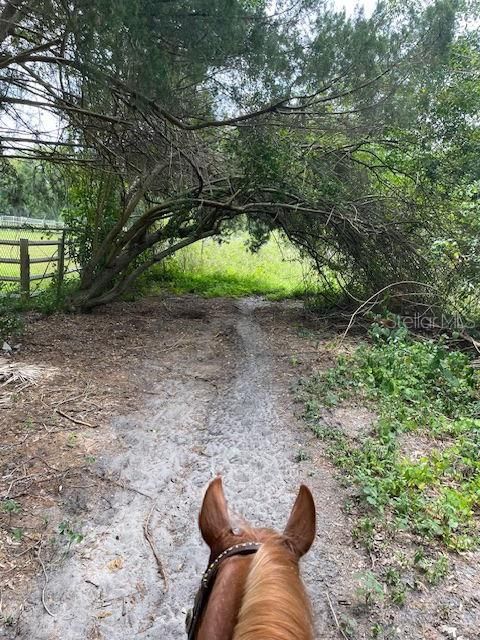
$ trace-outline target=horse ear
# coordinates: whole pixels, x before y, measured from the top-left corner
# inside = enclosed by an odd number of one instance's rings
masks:
[[[316,517],[314,500],[310,491],[305,485],[301,485],[300,489],[293,507],[286,527],[284,533],[293,549],[300,557],[308,551],[314,541],[316,530]]]
[[[201,508],[199,518],[199,525],[202,536],[206,543],[212,548],[219,537],[225,530],[230,528],[230,522],[227,504],[223,490],[222,480],[220,476],[209,484]]]

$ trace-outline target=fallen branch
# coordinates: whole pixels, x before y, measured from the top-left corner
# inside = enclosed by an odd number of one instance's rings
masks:
[[[397,285],[414,284],[422,286],[430,289],[435,290],[435,287],[426,283],[415,281],[404,281],[400,281],[392,283],[384,287],[372,295],[357,308],[351,316],[348,325],[343,334],[339,342],[342,343],[346,337],[358,314],[369,304],[373,307],[378,302],[376,299],[380,294]],[[457,330],[459,336],[468,343],[480,354],[480,342],[476,340],[464,330]],[[431,327],[439,330],[443,330],[445,328],[432,322]],[[414,295],[413,292],[407,295]],[[432,307],[428,307],[429,311]]]
[[[55,410],[56,413],[76,424],[84,426],[91,428],[96,428],[100,425],[95,425],[79,419],[75,418],[64,412],[57,407]]]
[[[43,606],[45,610],[51,617],[55,617],[55,614],[52,613],[48,607],[45,600],[45,594],[48,583],[48,575],[46,571],[45,566],[42,559],[41,560],[40,554],[41,546],[39,546],[37,554],[37,558],[42,568],[44,576],[44,585],[42,589],[41,597],[41,601]]]
[[[151,500],[153,499],[151,495],[145,493],[140,490],[119,481],[113,479],[106,476],[101,476],[91,470],[86,469],[85,472],[90,474],[93,478],[101,481],[105,481],[110,483],[126,491],[131,491],[136,493]]]
[[[336,626],[338,630],[342,636],[345,640],[349,640],[348,636],[345,633],[341,627],[337,616],[330,598],[328,591],[326,591],[326,595],[330,610]]]
[[[164,566],[159,554],[156,548],[154,540],[150,530],[150,523],[151,517],[156,506],[156,502],[154,502],[145,520],[143,527],[144,536],[148,542],[151,548],[157,564],[158,571],[162,578],[164,582],[164,593],[166,593],[168,589],[168,581]]]
[[[351,316],[347,327],[340,341],[341,343],[345,339],[355,319],[355,318],[362,309],[376,298],[380,294],[393,287],[398,285],[413,284],[423,286],[432,289],[436,288],[425,283],[420,282],[411,280],[405,280],[391,283],[387,285],[375,293],[371,296],[358,307]]]
[[[472,345],[479,354],[480,352],[480,342],[476,340],[464,331],[459,332],[459,334],[464,340]]]

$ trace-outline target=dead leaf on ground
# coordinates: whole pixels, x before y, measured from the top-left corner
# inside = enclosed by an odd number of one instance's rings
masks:
[[[101,611],[96,614],[96,616],[99,620],[100,619],[108,617],[112,615],[112,612],[110,611]]]
[[[107,567],[111,572],[115,572],[123,568],[124,564],[124,560],[122,556],[117,556],[107,563]]]

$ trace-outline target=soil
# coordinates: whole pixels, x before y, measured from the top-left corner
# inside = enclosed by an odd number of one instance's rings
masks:
[[[209,556],[195,523],[205,486],[217,473],[222,475],[230,506],[255,524],[283,528],[301,481],[313,490],[318,512],[318,530],[315,545],[302,562],[302,573],[313,603],[318,638],[341,638],[343,632],[354,638],[456,639],[473,640],[480,637],[479,554],[451,557],[452,573],[442,585],[410,593],[404,608],[384,603],[365,607],[358,589],[359,576],[372,568],[372,557],[352,540],[356,517],[346,506],[353,496],[300,418],[301,406],[295,402],[294,388],[300,377],[334,364],[338,329],[309,316],[298,303],[267,303],[259,299],[208,300],[186,295],[115,304],[86,316],[31,317],[18,360],[44,366],[46,374],[35,384],[13,395],[0,417],[2,466],[1,497],[15,501],[14,512],[1,514],[0,571],[2,619],[0,638],[27,640],[69,640],[184,639],[186,615]],[[374,416],[364,408],[353,406],[325,414],[325,425],[334,425],[357,439],[369,431]]]

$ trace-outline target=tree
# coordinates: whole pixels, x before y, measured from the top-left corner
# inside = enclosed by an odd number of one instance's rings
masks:
[[[48,163],[34,160],[30,161],[18,160],[3,160],[1,164],[0,183],[0,210],[1,214],[41,218],[58,219],[65,202],[65,185],[61,174],[56,167]]]
[[[341,273],[345,286],[378,287],[388,281],[427,274],[429,265],[422,254],[435,221],[417,166],[404,160],[414,155],[419,107],[416,92],[429,88],[445,66],[459,10],[453,2],[437,1],[425,8],[393,2],[379,4],[370,20],[359,13],[352,21],[317,0],[277,4],[277,13],[270,16],[266,2],[219,0],[103,2],[93,4],[76,0],[72,3],[23,4],[20,29],[12,18],[6,39],[4,108],[15,109],[36,105],[56,112],[68,126],[58,145],[28,146],[21,153],[84,167],[70,213],[70,221],[85,230],[81,282],[73,303],[84,309],[110,301],[123,292],[143,270],[198,239],[222,233],[236,216],[247,216],[259,239],[277,226],[314,259],[319,269],[326,265]],[[86,196],[85,184],[94,184],[95,199]]]
[[[479,238],[480,234],[479,202],[480,186],[480,133],[478,127],[478,118],[480,111],[480,86],[478,81],[480,70],[480,50],[478,30],[461,33],[450,47],[448,60],[445,66],[445,73],[436,78],[434,88],[429,93],[423,92],[419,97],[424,115],[416,124],[419,158],[423,173],[423,181],[437,204],[437,217],[442,221],[431,247],[430,258],[435,265],[435,281],[444,296],[464,318],[471,320],[478,312],[478,287],[480,280]]]

